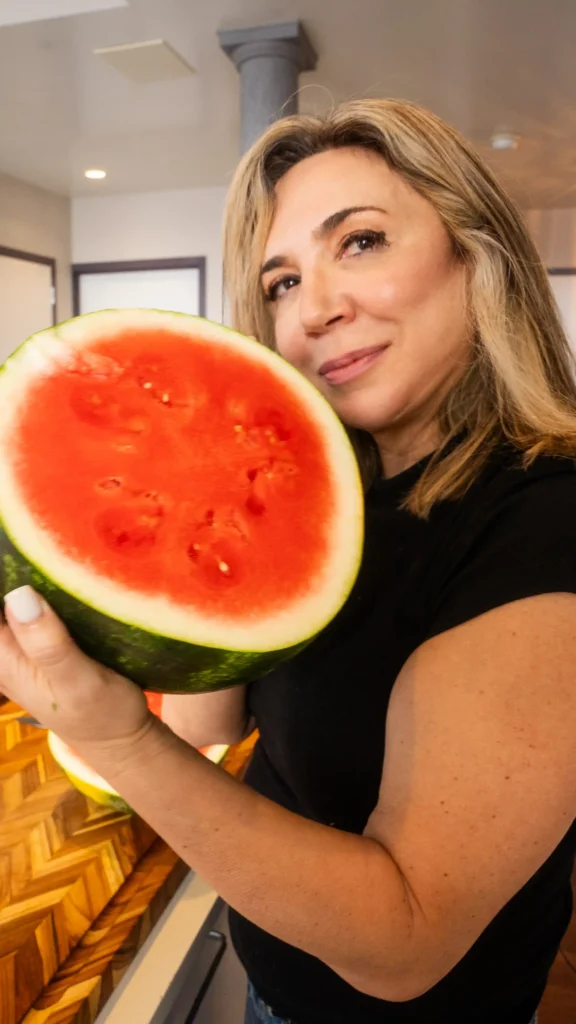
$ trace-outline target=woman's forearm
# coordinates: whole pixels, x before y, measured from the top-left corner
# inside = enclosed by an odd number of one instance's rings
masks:
[[[202,757],[157,720],[153,722],[136,744],[79,750],[166,842],[231,905],[261,928],[323,960],[350,983],[381,998],[394,998],[414,963],[415,924],[414,908],[399,868],[376,840],[342,832],[301,818],[251,790]]]

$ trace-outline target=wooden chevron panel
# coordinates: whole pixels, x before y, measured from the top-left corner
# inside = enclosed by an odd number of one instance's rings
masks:
[[[130,876],[52,979],[21,1024],[92,1024],[119,982],[189,869],[161,839],[157,838],[150,850],[145,854]],[[239,778],[243,776],[257,737],[256,733],[230,750],[223,765],[229,773]]]
[[[156,839],[154,831],[135,815],[116,815],[86,799],[73,788],[53,760],[48,748],[44,731],[17,722],[21,709],[9,701],[0,705],[0,1024],[18,1024],[129,876]]]
[[[92,1024],[145,940],[187,872],[187,867],[166,845],[161,839],[157,839],[151,848],[143,857],[121,889],[83,937],[78,945],[58,971],[21,1024]]]
[[[21,1024],[92,1024],[119,982],[187,872],[187,867],[161,839],[157,838],[150,850],[145,854],[130,876],[52,979]],[[224,763],[226,770],[237,777],[242,777],[257,738],[255,734],[247,740],[231,749]]]
[[[0,1024],[92,1024],[189,869],[139,816],[113,813],[85,798],[66,779],[49,752],[44,731],[17,722],[23,709],[0,697]],[[230,751],[224,766],[237,777],[242,775],[256,740],[254,736]]]

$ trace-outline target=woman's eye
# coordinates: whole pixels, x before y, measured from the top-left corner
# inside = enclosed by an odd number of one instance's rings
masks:
[[[379,231],[366,230],[355,232],[347,237],[342,244],[341,251],[347,255],[357,255],[364,252],[370,252],[377,251],[382,248],[387,244],[385,232]]]
[[[286,292],[299,283],[299,278],[294,275],[287,275],[273,282],[266,291],[266,299],[271,302],[275,301],[281,297]]]

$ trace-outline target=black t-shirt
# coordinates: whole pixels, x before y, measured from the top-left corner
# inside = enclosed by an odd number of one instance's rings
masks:
[[[463,498],[435,505],[427,522],[398,507],[424,467],[426,460],[393,478],[376,482],[366,497],[366,535],[364,557],[358,581],[344,609],[324,632],[293,660],[249,687],[249,704],[261,733],[246,780],[256,791],[304,817],[360,835],[377,802],[384,755],[385,724],[391,689],[410,653],[429,638],[507,602],[543,593],[576,591],[576,468],[570,460],[541,457],[526,471],[505,447],[498,451]],[[549,971],[573,910],[570,880],[576,846],[576,821],[550,858],[500,912],[453,970],[424,995],[401,1004],[377,999],[358,992],[316,958],[270,935],[231,911],[233,944],[258,992],[280,1017],[305,1024],[528,1024],[540,1000]]]

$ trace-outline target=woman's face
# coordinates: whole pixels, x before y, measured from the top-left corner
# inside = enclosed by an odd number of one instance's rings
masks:
[[[304,160],[287,172],[277,186],[277,205],[264,256],[262,283],[273,313],[277,350],[321,391],[345,423],[372,433],[382,448],[427,433],[440,397],[464,368],[469,350],[464,266],[454,257],[450,239],[435,209],[393,172],[379,155],[357,148],[330,150]]]

